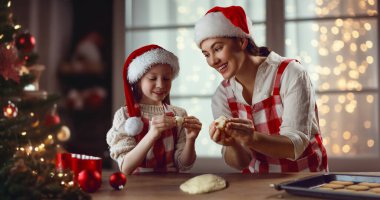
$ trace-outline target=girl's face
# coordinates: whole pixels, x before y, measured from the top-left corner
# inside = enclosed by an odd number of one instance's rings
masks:
[[[142,97],[141,98],[140,103],[154,105],[162,105],[162,102],[165,98],[170,92],[173,76],[173,72],[171,67],[167,64],[154,64],[142,77],[138,83],[142,93]]]
[[[220,37],[218,38],[209,38],[205,40],[201,43],[201,48],[202,52],[206,58],[208,64],[215,69],[222,75],[224,79],[229,79],[236,75],[241,67],[244,60],[244,50],[241,44],[238,39]]]

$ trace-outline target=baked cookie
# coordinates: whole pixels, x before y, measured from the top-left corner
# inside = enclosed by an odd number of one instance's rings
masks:
[[[370,182],[362,182],[357,185],[360,185],[367,186],[373,188],[375,188],[380,187],[380,183]]]
[[[373,192],[379,194],[380,194],[380,188],[373,188],[368,191]]]
[[[333,184],[335,184],[347,186],[349,185],[353,185],[354,183],[350,181],[332,181],[328,183]]]
[[[325,184],[324,184],[320,187],[323,188],[339,189],[342,189],[346,186],[342,185],[329,183]]]
[[[349,185],[351,186],[347,186],[346,189],[357,191],[364,191],[370,189],[368,186],[360,185]]]

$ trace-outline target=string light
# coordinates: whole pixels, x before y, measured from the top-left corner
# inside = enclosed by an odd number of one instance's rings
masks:
[[[316,52],[322,60],[335,59],[335,63],[328,63],[328,66],[322,63],[315,68],[317,74],[318,90],[323,91],[331,89],[337,89],[344,92],[348,91],[347,95],[331,95],[330,101],[326,101],[324,95],[320,96],[317,101],[320,114],[321,114],[320,123],[321,128],[327,132],[327,141],[331,140],[335,143],[324,142],[328,151],[337,156],[342,155],[355,155],[364,151],[359,144],[365,144],[369,148],[375,147],[375,140],[369,139],[370,135],[358,137],[355,132],[359,131],[360,129],[351,130],[349,125],[347,130],[342,130],[338,128],[339,126],[332,126],[333,121],[328,119],[335,113],[339,115],[357,115],[359,101],[365,101],[369,107],[376,101],[374,95],[366,95],[362,97],[349,91],[362,91],[367,84],[364,84],[363,79],[368,79],[368,73],[374,73],[367,70],[375,63],[375,58],[370,51],[373,50],[374,42],[369,31],[373,31],[373,26],[371,22],[367,20],[359,20],[351,18],[345,19],[338,18],[332,24],[320,23],[321,24],[313,23],[309,28],[319,36],[317,38],[310,41],[311,46],[316,48]],[[342,0],[327,1],[319,0],[314,0],[315,7],[314,12],[318,17],[322,17],[338,15],[343,11],[339,8],[341,4],[348,4]],[[350,16],[354,16],[358,14],[367,14],[372,16],[377,14],[376,2],[373,0],[361,1],[355,1],[346,8],[344,12]],[[364,118],[361,121],[363,129],[372,129],[372,119]],[[331,69],[331,71],[326,70],[325,68]],[[362,104],[359,106],[367,106]]]

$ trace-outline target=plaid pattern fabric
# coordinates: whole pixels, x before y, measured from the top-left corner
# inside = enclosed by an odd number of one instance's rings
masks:
[[[280,95],[280,85],[281,77],[285,69],[292,60],[291,58],[280,63],[275,79],[273,91],[272,95],[266,99],[251,106],[238,102],[237,101],[233,93],[232,89],[228,80],[225,80],[222,84],[226,90],[228,103],[233,117],[238,118],[243,118],[252,120],[257,131],[273,135],[279,135],[280,128],[282,121],[283,107]],[[316,133],[309,143],[303,154],[298,159],[294,161],[287,159],[276,159],[252,150],[252,156],[253,158],[248,168],[243,170],[242,173],[251,173],[290,172],[311,171],[309,172],[323,171],[327,171],[327,156],[326,151],[322,143],[322,139],[319,133]],[[315,112],[318,113],[316,105],[315,107]]]
[[[137,174],[143,172],[178,172],[178,169],[175,167],[174,160],[175,145],[178,137],[177,134],[177,127],[165,131],[161,133],[161,137],[158,139],[156,141],[152,147],[148,152],[144,160],[140,166],[132,174]],[[149,119],[145,118],[142,118],[144,125],[143,132],[135,136],[136,143],[139,143],[147,133],[149,129]],[[170,116],[174,116],[174,112],[171,110],[166,110],[166,115]]]

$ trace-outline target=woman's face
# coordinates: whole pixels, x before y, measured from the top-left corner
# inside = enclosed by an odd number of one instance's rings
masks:
[[[201,43],[201,48],[202,52],[206,58],[208,64],[215,69],[222,75],[224,79],[229,79],[236,75],[240,68],[244,60],[244,50],[241,44],[238,39],[219,37],[221,38],[209,38],[205,40]]]
[[[138,83],[141,90],[142,95],[140,103],[154,105],[161,105],[166,96],[170,93],[171,86],[173,77],[173,71],[171,67],[167,64],[156,64],[151,67],[142,77]]]

